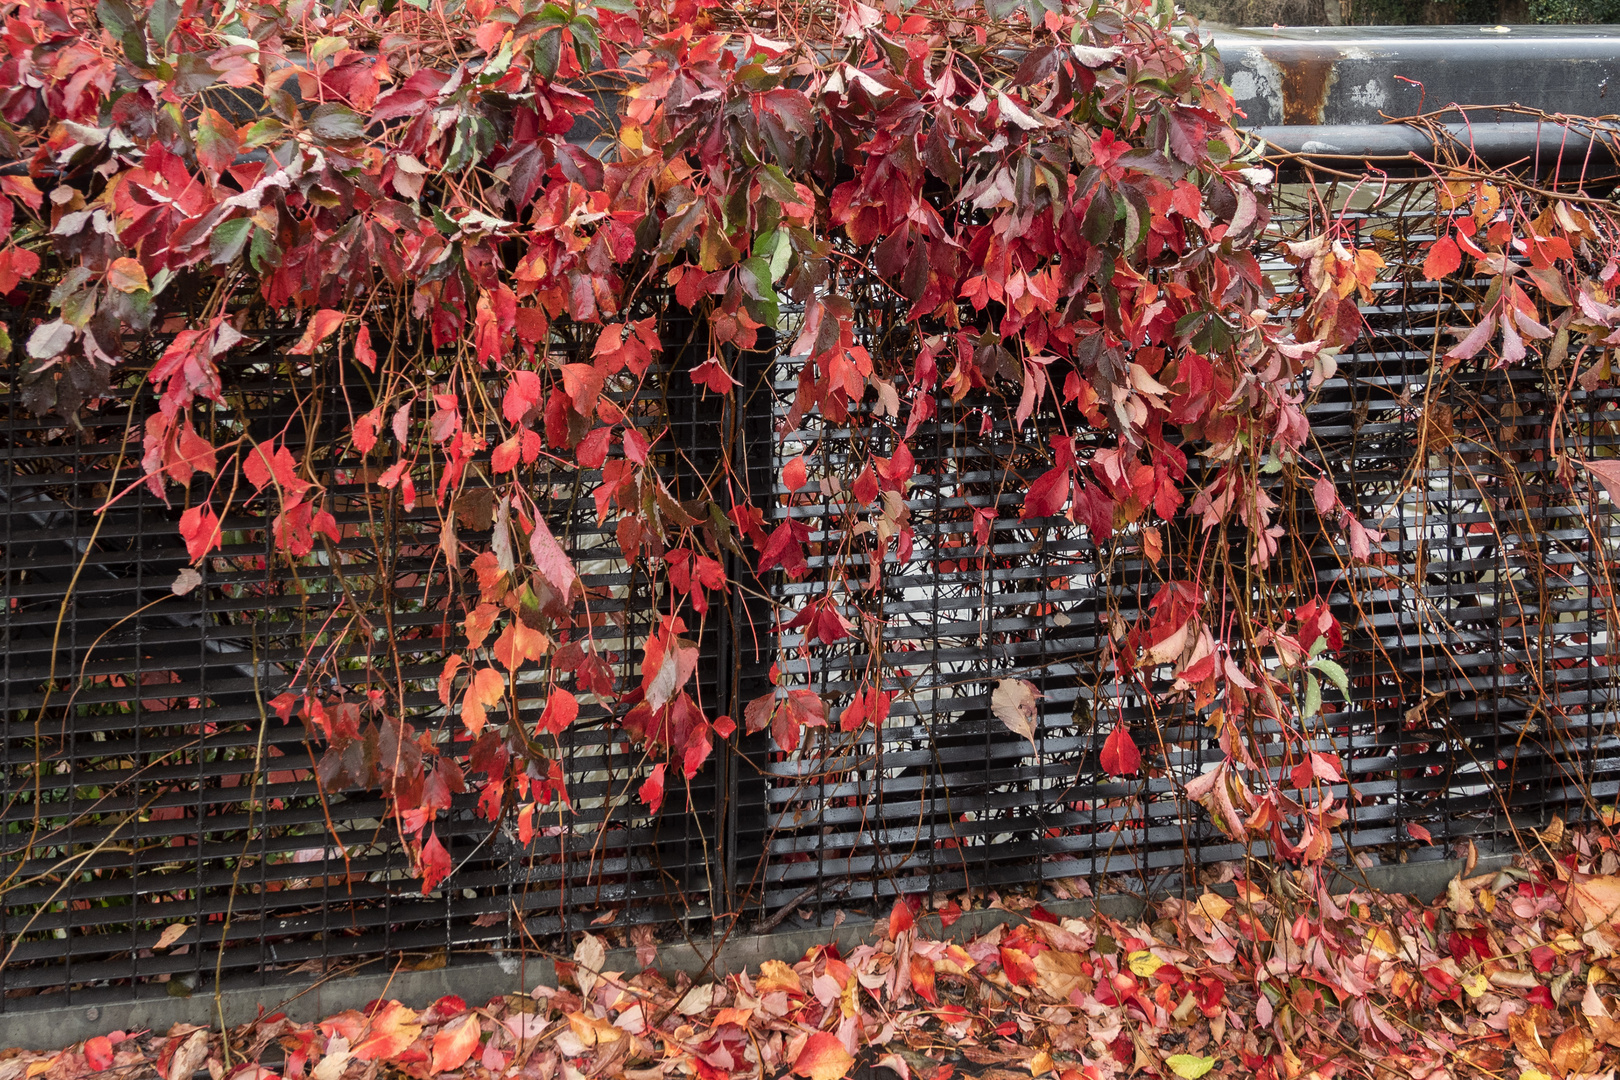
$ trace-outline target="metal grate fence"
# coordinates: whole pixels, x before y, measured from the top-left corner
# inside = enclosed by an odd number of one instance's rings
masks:
[[[368,391],[356,371],[302,369],[271,333],[236,373],[237,398],[214,418],[226,431],[279,432],[325,470],[344,558],[293,568],[272,558],[263,517],[238,502],[199,587],[176,594],[186,556],[175,526],[184,503],[166,504],[138,482],[139,447],[125,441],[125,421],[153,404],[133,360],[75,426],[27,412],[15,368],[0,393],[5,478],[0,545],[6,588],[0,679],[0,1011],[234,984],[268,985],[378,962],[431,967],[462,951],[521,959],[611,912],[613,929],[648,923],[706,932],[792,904],[823,915],[899,893],[1034,885],[1142,889],[1247,852],[1219,835],[1180,789],[1220,752],[1202,715],[1164,710],[1108,677],[1109,635],[1141,610],[1173,567],[1144,560],[1139,530],[1100,543],[1074,524],[1017,520],[1052,414],[1015,434],[993,394],[971,395],[917,431],[917,474],[904,508],[916,537],[909,555],[844,611],[859,632],[834,646],[805,647],[796,630],[771,634],[765,607],[739,589],[704,638],[701,700],[732,715],[779,679],[823,693],[836,716],[861,670],[881,664],[895,699],[880,735],[820,731],[792,755],[761,735],[738,739],[652,818],[633,795],[646,769],[601,711],[587,708],[565,739],[572,813],[553,813],[526,849],[509,821],[492,827],[463,796],[437,830],[456,871],[434,895],[423,896],[374,794],[344,780],[413,733],[374,729],[334,759],[269,709],[316,643],[342,652],[338,667],[401,685],[417,731],[445,721],[434,683],[469,581],[445,569],[437,514],[379,497],[340,448],[341,421]],[[1500,838],[1549,814],[1581,813],[1620,790],[1608,620],[1616,523],[1592,489],[1572,497],[1546,460],[1552,409],[1572,371],[1461,369],[1443,385],[1427,383],[1438,335],[1471,288],[1394,281],[1366,311],[1371,328],[1310,406],[1315,456],[1330,464],[1344,500],[1385,530],[1371,566],[1350,567],[1281,471],[1276,497],[1295,499],[1294,546],[1277,564],[1302,594],[1324,594],[1345,626],[1354,703],[1323,715],[1317,738],[1348,767],[1350,818],[1339,838],[1345,860],[1422,858],[1463,837]],[[798,360],[767,353],[744,358],[740,411],[717,417],[684,378],[656,378],[624,410],[652,429],[670,425],[688,457],[664,462],[676,493],[709,454],[744,462],[757,492],[802,452],[812,468],[804,492],[778,491],[771,513],[808,521],[815,570],[838,544],[870,542],[828,531],[851,430],[788,416]],[[593,513],[590,475],[541,476],[548,520],[582,571],[622,685],[657,604]],[[1435,211],[1400,194],[1376,203],[1361,194],[1336,204],[1390,264],[1415,265]],[[1557,429],[1589,458],[1615,454],[1617,391],[1592,378],[1576,387]],[[1043,693],[1033,747],[989,715],[993,681],[1016,673]],[[1148,780],[1112,781],[1096,764],[1104,733],[1119,718],[1131,723],[1152,764]],[[866,343],[877,358],[911,330],[876,294],[860,311]],[[489,530],[490,503],[473,493],[454,507],[458,529]],[[386,624],[356,624],[357,594],[389,596]],[[807,580],[759,583],[797,603],[826,585]],[[1277,235],[1314,224],[1283,192]],[[673,340],[664,361],[677,373],[691,361]],[[202,477],[188,498],[224,500]],[[1427,828],[1438,848],[1416,845],[1408,826]]]

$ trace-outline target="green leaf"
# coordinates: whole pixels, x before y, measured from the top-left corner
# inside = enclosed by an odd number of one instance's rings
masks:
[[[311,113],[308,124],[310,131],[319,138],[340,141],[360,139],[365,135],[365,121],[359,114],[345,106],[335,103],[326,103],[319,106]]]
[[[550,30],[539,37],[533,48],[532,61],[537,74],[549,81],[555,77],[560,59],[562,42],[560,30]]]
[[[166,49],[169,41],[177,25],[181,12],[181,4],[176,0],[155,0],[150,10],[149,19],[149,28],[152,39],[161,49]]]
[[[1216,1060],[1212,1057],[1204,1057],[1187,1054],[1176,1054],[1166,1059],[1166,1063],[1175,1074],[1183,1080],[1197,1080],[1213,1068]]]
[[[136,11],[126,0],[99,0],[96,9],[97,16],[103,26],[112,32],[115,37],[121,38],[139,26],[139,20]]]
[[[246,133],[241,144],[243,149],[250,149],[278,140],[285,132],[285,125],[278,119],[267,117],[259,120],[250,127]]]
[[[147,69],[150,65],[150,60],[147,53],[145,37],[140,28],[136,27],[125,32],[120,39],[126,55],[134,67],[138,69]]]
[[[1309,719],[1315,716],[1320,710],[1322,703],[1321,687],[1315,676],[1307,673],[1305,677],[1305,693],[1300,713],[1302,719]]]
[[[249,248],[249,260],[255,272],[263,273],[267,269],[276,265],[276,251],[273,235],[264,229],[254,228]]]
[[[347,38],[340,36],[324,36],[319,38],[311,49],[309,55],[310,60],[315,63],[330,57],[350,46]]]
[[[1312,668],[1322,673],[1328,680],[1332,682],[1344,697],[1349,701],[1349,686],[1347,674],[1338,663],[1325,657],[1320,657],[1311,662]]]
[[[745,306],[754,320],[765,326],[776,327],[779,320],[779,300],[772,284],[771,267],[763,258],[752,257],[739,263],[740,281],[743,287]]]
[[[212,265],[225,265],[234,261],[241,253],[247,242],[253,225],[249,218],[242,217],[228,220],[216,226],[210,237],[210,255]]]

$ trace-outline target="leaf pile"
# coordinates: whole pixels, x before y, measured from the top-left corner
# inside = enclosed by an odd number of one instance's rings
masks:
[[[377,1076],[640,1080],[772,1077],[841,1080],[860,1061],[890,1070],[902,1080],[948,1080],[955,1072],[1086,1080],[1149,1076],[1438,1078],[1483,1075],[1538,1080],[1611,1076],[1620,1056],[1619,877],[1585,872],[1615,862],[1612,845],[1574,836],[1578,852],[1549,865],[1521,859],[1504,871],[1455,878],[1432,905],[1361,890],[1332,898],[1307,875],[1276,878],[1274,892],[1241,878],[1192,898],[1164,900],[1143,920],[1059,918],[1027,900],[1006,901],[1026,917],[964,942],[930,936],[924,926],[949,926],[961,916],[960,899],[934,898],[929,919],[921,896],[899,900],[872,938],[843,956],[832,946],[813,947],[795,964],[766,960],[758,970],[711,982],[604,970],[605,940],[584,934],[572,960],[558,963],[561,988],[500,996],[478,1006],[447,996],[419,1011],[390,1000],[305,1025],[274,1015],[232,1031],[228,1048],[207,1029],[180,1027],[161,1037],[116,1031],[55,1054],[9,1050],[0,1055],[0,1080],[71,1080],[94,1073],[186,1080],[203,1067],[217,1080],[360,1080]]]

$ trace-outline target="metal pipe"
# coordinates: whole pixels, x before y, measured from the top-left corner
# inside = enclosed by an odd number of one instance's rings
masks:
[[[1389,172],[1410,171],[1454,156],[1459,163],[1467,160],[1469,149],[1480,164],[1495,168],[1522,164],[1546,175],[1556,167],[1584,172],[1620,168],[1620,150],[1608,132],[1593,132],[1589,127],[1535,122],[1506,122],[1435,125],[1437,131],[1446,133],[1436,139],[1425,128],[1401,124],[1363,125],[1269,125],[1248,129],[1250,134],[1267,142],[1282,155],[1294,155],[1327,165],[1356,166],[1364,164]]]

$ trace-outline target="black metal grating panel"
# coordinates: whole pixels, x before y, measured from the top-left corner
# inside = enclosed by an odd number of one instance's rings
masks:
[[[386,957],[432,963],[449,949],[517,952],[614,909],[621,924],[684,918],[708,903],[717,797],[713,770],[692,782],[693,813],[682,813],[688,792],[672,785],[664,815],[651,819],[633,793],[649,767],[590,695],[560,748],[573,812],[541,811],[532,845],[520,847],[510,815],[496,825],[477,815],[469,794],[435,825],[456,873],[426,897],[379,796],[339,780],[326,798],[314,776],[328,750],[296,719],[286,724],[270,704],[288,686],[356,687],[349,699],[363,705],[368,685],[402,689],[406,724],[446,741],[461,730],[437,699],[446,641],[478,596],[473,573],[448,573],[430,494],[412,512],[377,494],[347,440],[351,405],[367,393],[360,376],[297,368],[273,333],[228,381],[233,394],[212,418],[222,435],[280,436],[325,481],[340,535],[294,566],[272,556],[262,506],[205,474],[165,503],[140,482],[139,430],[123,445],[124,420],[155,408],[137,365],[122,368],[109,395],[86,408],[79,431],[26,411],[14,372],[0,397],[7,483],[0,555],[6,576],[0,753],[0,878],[6,890],[0,913],[0,1007],[119,998],[155,980],[180,993],[205,984],[271,981]],[[599,619],[593,636],[624,686],[631,648],[649,630],[653,598],[620,559],[611,523],[599,525],[589,493],[599,476],[537,472],[529,489],[579,568]],[[224,547],[205,560],[202,585],[180,596],[171,587],[189,560],[176,523],[189,498],[224,507]],[[640,399],[619,398],[636,422],[658,428],[693,410],[655,369]],[[492,502],[470,481],[456,503],[459,529],[489,532]],[[547,689],[519,676],[519,705],[531,729]],[[385,625],[366,623],[351,595],[390,595]],[[361,710],[360,729],[378,729],[373,755],[391,754],[387,720]],[[165,929],[183,923],[187,931],[166,949],[153,949]],[[435,476],[416,474],[418,488],[431,493]]]
[[[852,481],[850,428],[790,415],[801,361],[789,356],[777,372],[778,470],[804,453],[811,482],[797,494],[778,488],[774,516],[810,526],[809,573],[777,587],[793,609],[829,594],[858,631],[831,646],[808,640],[804,628],[779,633],[776,658],[783,687],[813,689],[827,699],[830,724],[797,752],[771,754],[767,817],[742,843],[762,857],[757,879],[767,905],[1075,879],[1122,888],[1162,887],[1187,868],[1266,852],[1225,838],[1182,788],[1223,756],[1208,714],[1162,704],[1165,678],[1148,694],[1114,677],[1111,644],[1186,567],[1144,561],[1139,527],[1100,541],[1070,520],[1019,521],[1026,485],[1052,464],[1045,449],[1054,430],[1074,434],[1079,459],[1109,444],[1078,415],[1037,414],[1016,434],[1009,420],[1017,387],[976,391],[918,428],[911,444],[918,470],[906,499],[916,541],[908,559],[890,547],[880,590],[826,571],[844,560],[858,579],[879,511],[848,518],[838,490]],[[1354,246],[1375,247],[1395,270],[1363,311],[1369,328],[1305,407],[1312,426],[1309,460],[1328,465],[1343,502],[1384,535],[1368,564],[1353,565],[1338,529],[1325,534],[1306,480],[1280,470],[1271,489],[1289,527],[1283,552],[1247,595],[1248,602],[1326,600],[1345,627],[1352,701],[1328,704],[1313,726],[1313,748],[1340,755],[1350,783],[1333,789],[1350,814],[1336,840],[1342,860],[1434,858],[1462,839],[1509,840],[1517,826],[1555,814],[1589,816],[1620,787],[1619,691],[1610,661],[1610,573],[1620,524],[1586,476],[1556,478],[1546,452],[1551,431],[1582,458],[1616,455],[1616,390],[1589,377],[1552,418],[1573,371],[1467,365],[1431,383],[1433,364],[1488,283],[1449,283],[1444,292],[1415,272],[1435,225],[1434,203],[1398,186],[1381,201],[1337,188],[1322,195]],[[1298,187],[1280,192],[1268,270],[1285,294],[1294,279],[1279,240],[1318,234],[1329,224]],[[991,692],[1004,677],[1028,678],[1043,695],[1033,746],[991,715]],[[880,669],[894,703],[882,731],[843,732],[835,719],[864,674]],[[1128,723],[1147,760],[1146,777],[1117,781],[1099,768],[1101,743],[1115,722]],[[916,347],[900,314],[877,300],[861,312],[867,347],[881,358],[885,339]],[[1182,517],[1164,549],[1196,552],[1200,540]],[[1195,457],[1184,493],[1208,478]],[[975,515],[991,518],[984,542],[974,535]],[[1243,550],[1236,529],[1221,539]]]

